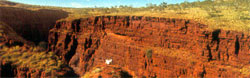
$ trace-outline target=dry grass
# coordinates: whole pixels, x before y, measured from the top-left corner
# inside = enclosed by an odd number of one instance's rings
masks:
[[[73,13],[66,19],[83,18],[94,16],[118,16],[116,15],[123,16],[143,16],[158,17],[175,18],[188,19],[192,19],[205,24],[209,26],[209,29],[218,29],[233,30],[238,31],[249,32],[250,28],[250,13],[248,8],[250,5],[247,5],[243,0],[239,0],[235,2],[232,2],[235,0],[230,0],[232,1],[224,2],[204,2],[200,2],[200,3],[196,2],[192,3],[186,3],[185,7],[184,4],[176,5],[172,5],[159,10],[160,7],[151,8],[147,7],[137,8],[129,8],[131,7],[123,8],[92,8],[72,9],[66,9],[64,10]],[[183,7],[185,8],[175,9],[177,7]],[[237,5],[239,4],[243,4],[241,6]]]
[[[230,30],[243,31],[248,33],[250,29],[250,18],[249,1],[245,0],[230,0],[226,1],[216,0],[213,2],[206,1],[200,2],[185,3],[170,5],[164,6],[150,6],[138,8],[129,7],[129,6],[125,7],[121,7],[103,8],[68,8],[58,7],[40,6],[21,4],[16,5],[11,7],[27,8],[26,9],[34,10],[45,9],[63,10],[70,13],[69,17],[63,20],[70,20],[79,18],[83,18],[95,16],[118,16],[116,15],[123,16],[143,16],[158,17],[175,18],[188,19],[192,19],[205,24],[209,26],[209,29],[221,29]]]
[[[50,52],[46,53],[46,51],[44,51],[40,48],[39,47],[31,48],[30,49],[25,51],[19,46],[15,46],[15,47],[8,48],[10,47],[4,47],[4,48],[0,50],[0,59],[4,60],[2,61],[10,62],[14,65],[20,67],[25,67],[29,68],[33,70],[37,70],[44,71],[48,73],[49,73],[54,70],[60,70],[61,67],[64,63],[60,60],[59,59],[54,53],[55,52]]]
[[[93,78],[94,76],[98,76],[100,73],[101,71],[102,73],[103,67],[101,68],[94,67],[93,69],[92,67],[92,70],[88,72],[87,72],[82,76],[80,77],[83,78]]]
[[[250,66],[246,66],[248,67],[242,67],[244,68],[240,69],[240,72],[246,76],[247,77],[249,77],[250,75]]]

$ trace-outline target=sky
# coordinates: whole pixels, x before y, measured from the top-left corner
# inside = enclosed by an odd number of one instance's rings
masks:
[[[186,1],[190,2],[195,1],[199,1],[197,0],[8,0],[10,1],[22,3],[36,5],[54,6],[65,7],[82,8],[93,7],[97,6],[95,7],[107,7],[123,5],[130,5],[134,7],[140,7],[144,6],[149,3],[158,4],[162,3],[163,2],[167,2],[169,4],[173,4],[180,3]],[[199,0],[201,1],[203,0]]]

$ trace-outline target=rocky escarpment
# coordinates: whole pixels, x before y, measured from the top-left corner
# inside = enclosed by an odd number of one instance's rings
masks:
[[[69,21],[62,21],[57,23],[54,28],[50,30],[49,37],[49,50],[53,51],[70,65],[78,75],[82,75],[99,65],[115,66],[127,70],[129,75],[139,77],[160,77],[158,78],[167,77],[249,77],[249,73],[246,73],[246,70],[249,70],[250,36],[240,32],[220,30],[208,30],[206,25],[201,24],[191,20],[173,19],[153,17],[119,16],[100,16],[98,17],[86,18]],[[106,59],[112,59],[111,64],[105,64]]]
[[[61,10],[53,10],[41,9],[36,11],[34,10],[29,10],[21,8],[9,7],[0,7],[0,22],[2,22],[6,24],[10,27],[20,36],[29,41],[35,42],[37,44],[42,41],[47,41],[48,37],[49,30],[51,29],[56,22],[56,21],[60,19],[65,18],[68,16],[68,13]]]
[[[77,75],[73,72],[71,68],[68,67],[68,65],[64,65],[64,63],[59,63],[60,60],[55,58],[56,55],[51,55],[47,52],[40,46],[34,46],[34,43],[26,40],[22,37],[17,34],[10,26],[0,21],[0,77],[19,77],[17,78],[29,77],[33,78],[33,77],[37,78],[42,77],[55,77],[55,76],[59,77],[63,76],[64,77],[77,77]],[[31,66],[29,65],[33,65],[33,67]],[[54,61],[54,64],[50,64],[53,63]],[[41,33],[45,34],[42,32],[41,32]]]
[[[10,46],[13,45],[11,46],[16,45],[24,45],[24,44],[28,45],[32,45],[34,43],[27,41],[17,34],[11,27],[6,24],[2,22],[0,22],[0,48],[1,50],[4,45]]]

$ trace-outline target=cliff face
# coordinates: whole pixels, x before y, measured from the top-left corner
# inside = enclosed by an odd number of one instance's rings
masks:
[[[3,45],[9,45],[7,46],[12,45],[23,45],[24,44],[31,45],[34,43],[27,41],[17,34],[11,27],[4,23],[0,21],[0,48],[1,50]]]
[[[49,50],[53,51],[69,64],[71,68],[73,68],[75,72],[81,76],[90,71],[99,65],[120,67],[122,69],[132,76],[143,77],[160,77],[158,78],[167,77],[249,77],[249,75],[240,70],[249,67],[250,51],[250,36],[239,32],[219,30],[206,30],[207,26],[191,20],[174,19],[150,17],[144,17],[112,16],[101,16],[97,17],[58,22],[53,29],[50,30],[49,37]],[[105,64],[106,59],[112,59],[111,65]]]
[[[68,13],[60,10],[51,10],[43,9],[36,11],[29,10],[21,8],[7,7],[0,7],[0,22],[2,22],[6,24],[10,27],[20,36],[29,41],[30,41],[34,42],[38,44],[41,41],[47,41],[48,37],[48,33],[51,28],[53,28],[53,25],[55,25],[56,21],[60,19],[65,18],[68,16]]]

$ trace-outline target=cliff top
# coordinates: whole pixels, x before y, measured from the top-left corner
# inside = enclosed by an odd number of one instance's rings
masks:
[[[0,4],[9,4],[7,5],[0,5],[1,6],[10,7],[14,7],[23,8],[31,10],[46,9],[53,9],[62,10],[70,13],[66,20],[69,20],[79,18],[83,18],[95,16],[105,16],[109,15],[114,16],[144,16],[174,18],[189,19],[193,19],[197,21],[205,24],[209,26],[210,29],[215,29],[234,30],[248,32],[249,32],[250,26],[250,14],[249,10],[250,6],[248,0],[218,0],[214,1],[210,0],[204,0],[206,1],[186,2],[178,4],[165,4],[163,3],[159,5],[151,4],[149,4],[145,7],[136,8],[129,6],[116,6],[109,8],[102,7],[90,8],[69,8],[57,7],[43,6],[29,5],[4,1],[0,1]]]

